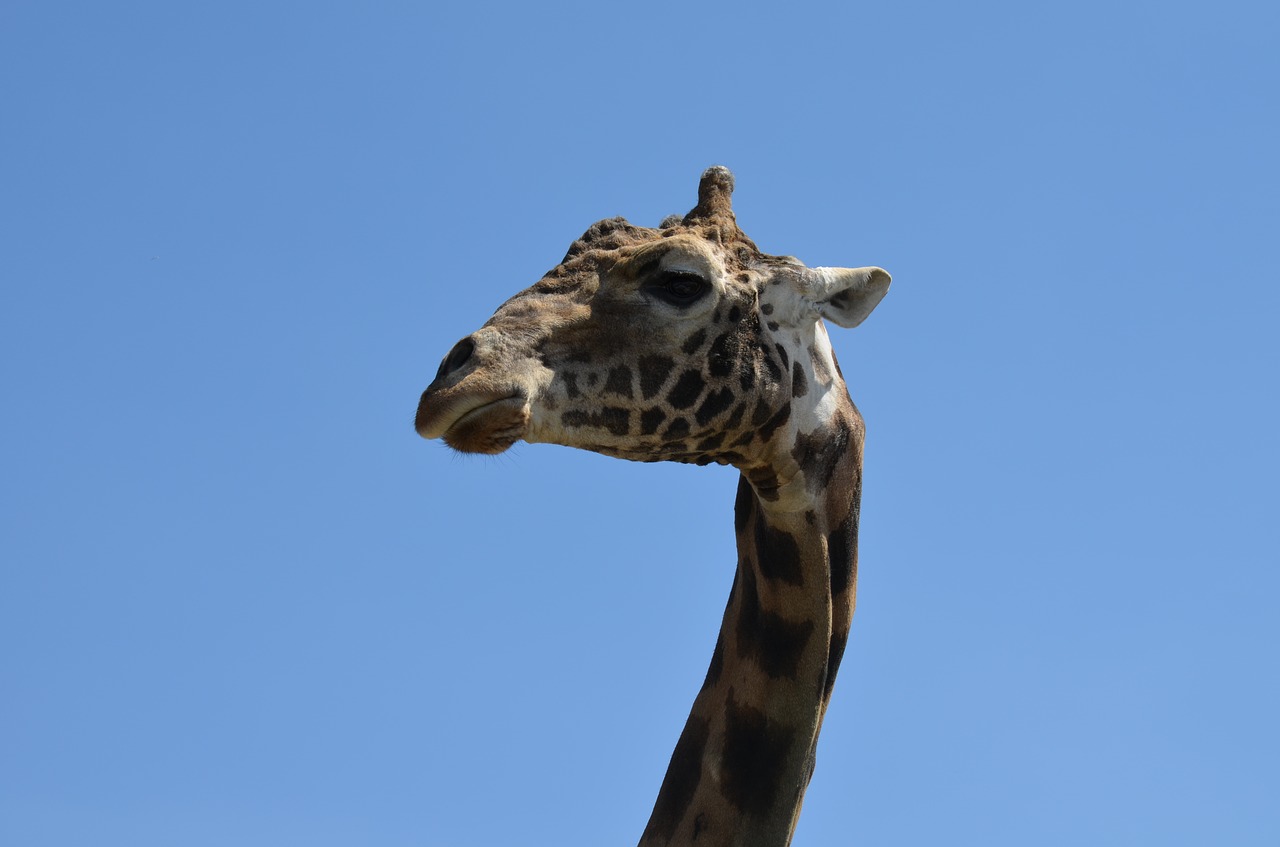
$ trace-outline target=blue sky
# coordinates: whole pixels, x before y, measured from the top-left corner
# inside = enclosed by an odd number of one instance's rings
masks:
[[[1275,844],[1280,837],[1276,440],[1279,14],[1265,3],[491,5],[391,3],[10,3],[0,13],[3,172],[0,373],[6,405],[0,469],[0,842],[16,845],[622,845],[637,840],[713,646],[733,568],[731,469],[631,464],[556,447],[523,445],[496,459],[460,457],[412,433],[413,408],[442,356],[508,296],[536,280],[593,220],[619,214],[646,226],[692,206],[699,172],[718,162],[736,171],[738,221],[763,249],[820,265],[882,265],[895,287],[866,324],[832,339],[868,428],[858,611],[795,844]]]

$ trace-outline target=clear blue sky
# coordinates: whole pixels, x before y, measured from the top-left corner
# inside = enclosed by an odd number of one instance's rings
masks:
[[[448,348],[551,266],[590,222],[618,214],[647,226],[692,206],[699,172],[717,162],[736,171],[738,221],[763,249],[822,265],[882,265],[895,275],[893,291],[862,328],[835,334],[838,356],[868,423],[859,609],[796,845],[1272,845],[1280,843],[1280,646],[1277,457],[1280,14],[1273,3],[969,3],[783,4],[71,3],[8,0],[0,12],[3,440],[0,449],[0,842],[16,847],[634,844],[712,650],[733,567],[731,469],[636,465],[556,447],[522,445],[498,459],[460,458],[412,433],[414,405]]]

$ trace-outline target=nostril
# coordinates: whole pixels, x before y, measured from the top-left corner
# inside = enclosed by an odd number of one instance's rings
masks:
[[[443,360],[437,373],[436,379],[442,378],[454,372],[463,366],[470,358],[475,348],[475,342],[469,338],[465,338],[456,344]]]

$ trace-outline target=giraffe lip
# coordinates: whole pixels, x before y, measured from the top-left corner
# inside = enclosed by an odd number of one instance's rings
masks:
[[[475,429],[485,429],[485,419],[492,417],[501,430],[509,430],[515,417],[527,422],[527,399],[522,392],[507,389],[472,393],[435,392],[428,389],[420,401],[415,421],[415,428],[422,437],[429,439],[442,438],[455,447],[454,441],[472,441]],[[497,420],[505,415],[507,421]]]
[[[497,410],[496,408],[505,404],[510,404],[514,405],[513,401],[518,401],[520,406],[524,406],[524,399],[521,395],[515,394],[486,402],[481,405],[473,407],[466,411],[453,422],[445,431],[445,435],[456,428],[463,427],[480,417],[486,416]]]

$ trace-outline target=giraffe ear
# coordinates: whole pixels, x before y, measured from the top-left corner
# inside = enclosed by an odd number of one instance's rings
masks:
[[[884,297],[890,286],[891,276],[879,267],[868,267],[852,269],[844,268],[816,267],[811,269],[812,276],[809,282],[810,293],[823,317],[842,327],[851,328],[860,324]]]

